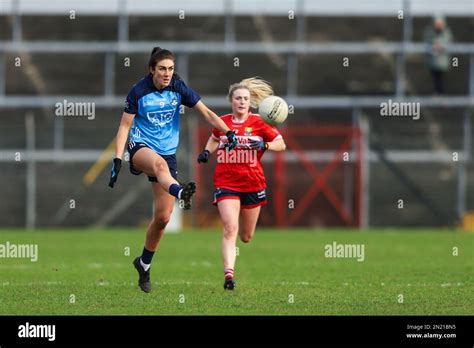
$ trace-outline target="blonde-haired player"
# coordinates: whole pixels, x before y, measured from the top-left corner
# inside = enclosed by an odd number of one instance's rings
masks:
[[[266,182],[261,162],[261,158],[265,151],[284,151],[286,146],[279,131],[261,120],[258,114],[250,113],[250,107],[257,108],[261,100],[274,93],[269,83],[257,77],[251,77],[243,80],[230,86],[228,96],[232,109],[232,113],[220,117],[230,129],[234,131],[237,137],[238,143],[233,153],[229,153],[226,149],[227,140],[225,134],[218,129],[214,129],[208,140],[204,150],[198,157],[198,163],[206,163],[213,152],[217,151],[217,165],[215,170],[214,181],[215,190],[213,204],[217,206],[223,226],[223,235],[221,249],[224,268],[224,289],[233,290],[236,285],[234,277],[237,235],[245,243],[249,243],[253,236],[262,205],[266,204]]]

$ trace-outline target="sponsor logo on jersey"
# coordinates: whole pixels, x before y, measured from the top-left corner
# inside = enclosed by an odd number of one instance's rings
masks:
[[[245,136],[237,136],[237,141],[238,143],[236,148],[239,149],[251,149],[250,144],[251,141],[261,141],[264,139],[260,136],[254,135],[247,135]],[[225,145],[228,144],[228,140],[226,136],[222,135],[219,139],[220,140],[219,145],[219,149],[221,149],[225,148]]]
[[[144,106],[154,106],[159,105],[160,107],[164,107],[166,104],[167,99],[158,99],[144,98],[143,105]]]
[[[162,127],[171,122],[172,122],[173,118],[174,110],[172,109],[167,109],[163,110],[150,112],[147,112],[147,117],[148,119],[153,125]]]

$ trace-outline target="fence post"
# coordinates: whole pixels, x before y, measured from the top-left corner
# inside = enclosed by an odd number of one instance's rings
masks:
[[[359,140],[363,142],[364,155],[362,159],[363,163],[362,167],[362,171],[363,179],[362,177],[363,188],[361,204],[361,228],[365,229],[369,228],[370,224],[370,164],[371,158],[370,141],[369,137],[370,133],[370,125],[368,120],[366,116],[361,116],[363,117],[359,117],[359,126],[361,133],[361,139]]]
[[[34,229],[36,226],[36,174],[35,151],[35,124],[34,115],[30,112],[28,112],[25,117],[25,126],[26,136],[27,154],[26,159],[27,163],[26,182],[26,229]]]
[[[465,213],[466,205],[466,197],[467,185],[466,170],[467,164],[470,159],[471,129],[471,122],[469,114],[469,110],[466,109],[464,113],[463,120],[463,154],[461,158],[458,158],[459,163],[458,168],[458,176],[457,199],[457,215],[460,222]]]

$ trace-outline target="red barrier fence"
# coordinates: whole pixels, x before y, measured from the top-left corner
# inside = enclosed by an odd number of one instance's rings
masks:
[[[309,125],[285,127],[280,130],[288,147],[285,153],[266,152],[263,157],[263,164],[267,181],[267,195],[270,202],[262,209],[260,225],[284,227],[289,226],[352,226],[357,227],[361,225],[363,184],[362,173],[363,144],[360,129],[345,125]],[[194,204],[197,224],[204,227],[217,221],[217,209],[211,205],[213,186],[212,178],[215,165],[215,158],[206,165],[196,165],[195,175],[198,188]],[[208,127],[200,127],[198,131],[198,140],[195,150],[196,155],[203,148],[210,134]]]

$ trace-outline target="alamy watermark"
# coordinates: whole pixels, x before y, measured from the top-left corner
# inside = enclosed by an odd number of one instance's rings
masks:
[[[88,120],[92,120],[95,119],[95,103],[91,102],[70,102],[65,99],[61,102],[57,102],[55,105],[55,112],[56,116],[76,116],[87,117]]]
[[[335,241],[331,244],[325,245],[325,258],[356,258],[358,262],[364,261],[365,257],[365,244],[339,244]]]
[[[13,244],[8,241],[4,244],[0,244],[0,258],[29,258],[31,262],[36,262],[38,259],[38,244]]]
[[[55,341],[55,336],[56,338],[55,331],[55,325],[37,325],[27,322],[23,325],[19,325],[18,330],[18,338],[46,338],[50,341]]]
[[[386,102],[382,102],[380,105],[380,116],[395,116],[412,117],[413,120],[420,120],[420,102],[403,102],[393,101],[390,99]]]
[[[236,149],[229,152],[227,148],[217,152],[217,162],[220,163],[243,164],[249,164],[250,167],[255,167],[257,164],[258,158],[257,160],[258,151],[254,149]]]
[[[259,155],[258,145],[263,143],[263,137],[252,135],[252,127],[244,127],[243,136],[237,136],[237,145],[231,152],[226,146],[228,143],[226,136],[220,136],[220,146],[217,152],[217,163],[236,164],[249,164],[250,167],[254,167],[258,165],[258,153]],[[238,133],[240,131],[237,130],[234,132]]]

